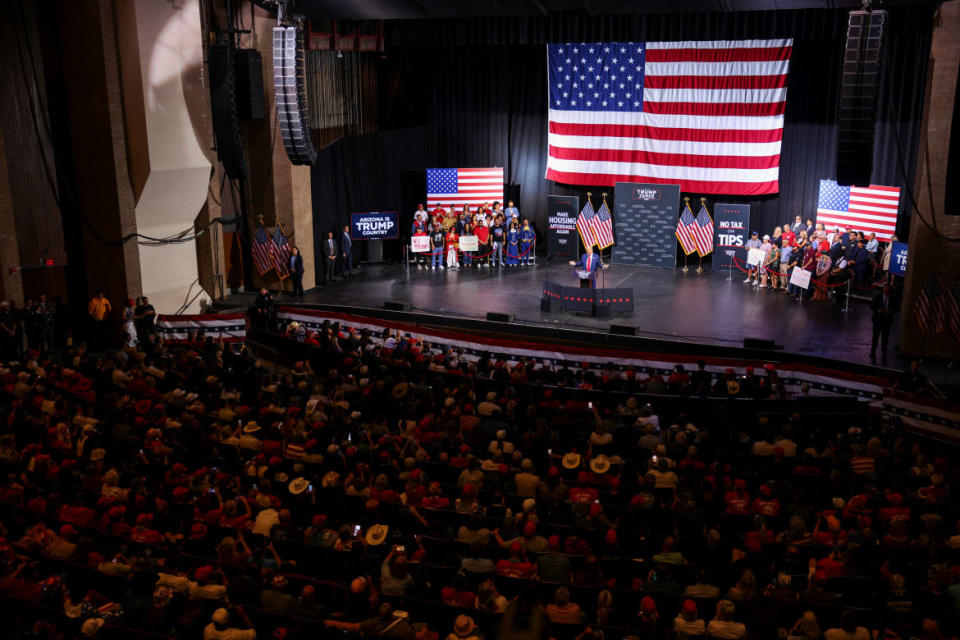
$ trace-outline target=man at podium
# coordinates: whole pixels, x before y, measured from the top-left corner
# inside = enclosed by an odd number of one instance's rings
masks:
[[[575,274],[580,280],[580,284],[581,288],[595,288],[597,273],[599,269],[605,269],[607,265],[603,265],[599,257],[593,254],[593,246],[587,246],[585,255],[584,253],[578,262],[570,261],[569,264],[575,267]]]

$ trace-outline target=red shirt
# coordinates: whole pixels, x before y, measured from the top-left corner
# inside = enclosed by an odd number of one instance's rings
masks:
[[[599,494],[597,490],[593,488],[575,487],[569,491],[569,498],[572,502],[581,504],[586,503],[591,503],[599,499]]]
[[[536,567],[531,563],[522,561],[518,562],[507,559],[500,559],[496,565],[496,573],[502,576],[522,578],[529,578],[533,576]]]
[[[725,497],[726,509],[726,513],[733,515],[750,515],[751,502],[749,493],[744,492],[740,493],[732,491],[727,493]]]
[[[487,242],[489,235],[489,228],[481,225],[475,229],[475,235],[477,236],[479,244],[484,244]]]
[[[781,246],[796,246],[796,234],[791,230],[787,230],[782,233],[781,238]]]

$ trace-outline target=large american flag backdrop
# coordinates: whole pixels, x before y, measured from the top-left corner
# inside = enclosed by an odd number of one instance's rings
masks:
[[[562,43],[548,45],[549,83],[550,92],[547,179],[575,185],[612,185],[618,182],[645,182],[679,184],[682,191],[709,194],[757,195],[777,193],[780,153],[792,39],[765,40],[657,42]]]
[[[465,203],[472,211],[485,202],[492,204],[495,201],[503,202],[503,167],[493,167],[491,168],[448,168],[426,169],[427,193],[427,205],[430,210],[437,206],[447,207],[453,205],[459,210]]]

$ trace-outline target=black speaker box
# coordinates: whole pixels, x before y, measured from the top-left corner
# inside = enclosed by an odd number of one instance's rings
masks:
[[[264,93],[262,65],[262,57],[259,51],[252,49],[240,49],[235,51],[236,55],[235,80],[236,84],[237,110],[240,118],[254,120],[262,119],[266,116]]]
[[[226,45],[214,45],[209,48],[208,61],[213,125],[218,157],[230,179],[243,178],[249,176],[249,167],[243,151],[237,109],[235,75],[235,50]]]
[[[410,311],[412,307],[410,303],[406,302],[394,301],[384,301],[384,309],[394,311]]]
[[[486,318],[488,321],[510,323],[514,322],[514,315],[510,314],[499,313],[491,312],[486,313]]]
[[[744,338],[743,343],[743,347],[747,349],[751,349],[772,350],[776,348],[775,340],[752,338]]]
[[[548,297],[542,297],[540,300],[540,312],[552,312],[552,298]]]
[[[885,10],[861,11],[849,12],[847,36],[842,71],[838,113],[837,180],[841,185],[870,185],[872,176],[875,126],[884,36],[887,14]]]
[[[638,333],[638,327],[634,326],[626,325],[619,325],[611,324],[609,327],[609,333],[617,335],[629,335],[636,336]]]
[[[593,313],[593,317],[600,318],[609,318],[611,314],[610,305],[608,304],[594,304]]]

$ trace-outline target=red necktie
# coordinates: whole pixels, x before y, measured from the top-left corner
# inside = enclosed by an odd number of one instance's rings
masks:
[[[591,262],[591,257],[589,254],[587,257],[586,268],[586,269],[589,273],[590,270]]]

